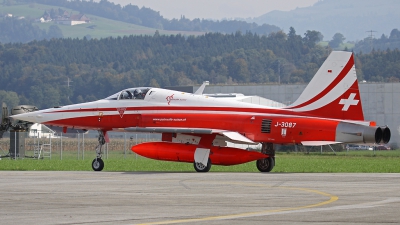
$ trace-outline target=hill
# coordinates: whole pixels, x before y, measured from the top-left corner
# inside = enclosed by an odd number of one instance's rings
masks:
[[[181,15],[181,19],[175,18],[171,20],[163,18],[160,14],[161,13],[145,7],[140,8],[135,5],[129,4],[125,6],[117,5],[107,0],[102,0],[98,2],[81,0],[76,0],[72,1],[66,0],[15,0],[21,2],[34,2],[68,8],[95,15],[111,19],[163,30],[177,30],[192,31],[215,32],[226,33],[230,34],[239,31],[243,33],[248,31],[263,35],[267,35],[272,32],[276,32],[280,30],[280,28],[272,25],[266,24],[259,25],[255,23],[250,23],[237,20],[227,20],[217,21],[201,19],[196,19],[190,20]]]
[[[157,29],[147,27],[124,22],[108,19],[90,14],[85,14],[90,18],[91,22],[88,24],[83,24],[71,26],[63,25],[58,25],[62,32],[64,38],[82,38],[85,36],[89,35],[93,38],[99,38],[123,36],[136,35],[154,35]],[[66,8],[34,3],[36,4],[26,4],[7,6],[0,4],[0,15],[11,14],[16,17],[24,17],[30,20],[36,19],[43,15],[46,10],[56,9],[60,8],[74,14],[78,14],[80,12]],[[175,31],[159,30],[159,33],[168,35],[172,34],[193,35],[198,35],[203,34],[206,32],[190,31]],[[50,26],[54,25],[54,22],[42,23],[32,23],[43,30],[49,30]]]
[[[207,32],[217,32],[230,34],[239,31],[243,33],[248,32],[256,33],[262,35],[267,35],[273,32],[277,32],[281,29],[275,25],[250,23],[244,21],[230,20],[217,21],[196,19],[190,20],[183,16],[179,19],[175,19],[169,20],[162,17],[160,13],[148,8],[135,6],[130,4],[122,7],[106,0],[98,2],[92,1],[76,0],[72,1],[66,0],[15,0],[4,2],[0,6],[0,15],[13,14],[14,18],[21,17],[27,18],[30,22],[43,16],[45,11],[50,12],[50,10],[57,11],[60,9],[64,10],[75,15],[82,13],[91,20],[91,24],[85,24],[70,26],[57,25],[60,28],[54,28],[54,22],[44,23],[36,23],[34,27],[26,22],[23,24],[25,31],[18,28],[20,32],[14,32],[14,29],[9,26],[15,22],[9,21],[2,26],[10,28],[7,30],[0,30],[0,35],[7,36],[0,41],[6,41],[27,42],[27,40],[34,40],[49,39],[60,36],[52,35],[47,32],[49,30],[58,30],[55,33],[62,33],[64,38],[82,38],[85,36],[89,36],[93,38],[112,37],[131,35],[154,35],[157,29],[159,34],[181,34],[185,36],[203,34]],[[11,36],[17,37],[24,32],[31,34],[34,33],[39,34],[29,38],[12,38]]]
[[[352,41],[361,40],[370,35],[367,31],[377,31],[372,33],[379,38],[383,34],[389,35],[391,30],[399,26],[398,22],[400,19],[400,1],[396,0],[384,0],[380,1],[372,0],[321,0],[312,6],[301,8],[286,12],[282,11],[273,11],[248,21],[252,22],[273,24],[282,28],[287,32],[292,25],[301,35],[308,30],[316,30],[321,32],[324,36],[324,40],[331,40],[334,34],[338,32],[343,34],[346,39]]]

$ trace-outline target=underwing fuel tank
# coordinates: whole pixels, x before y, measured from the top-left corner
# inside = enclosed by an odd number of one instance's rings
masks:
[[[374,143],[378,144],[382,143],[386,144],[390,141],[391,135],[390,129],[387,127],[366,126],[357,124],[353,124],[344,122],[340,122],[337,127],[336,132],[336,141],[346,143]]]
[[[196,145],[188,144],[165,142],[148,142],[132,146],[131,150],[136,153],[142,156],[153,159],[158,160],[194,163],[194,154],[197,147]],[[209,157],[213,165],[226,165],[224,166],[235,165],[245,163],[264,158],[268,158],[268,155],[263,154],[259,152],[243,150],[238,148],[226,147],[212,146]]]

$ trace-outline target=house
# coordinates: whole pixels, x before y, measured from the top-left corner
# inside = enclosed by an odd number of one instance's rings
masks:
[[[30,127],[28,136],[30,137],[45,138],[54,138],[56,132],[52,130],[46,126],[42,124],[35,123]]]
[[[79,14],[75,15],[71,15],[68,17],[64,16],[55,20],[55,23],[60,24],[66,25],[70,25],[71,26],[80,24],[89,23],[90,21],[90,20],[86,15],[82,14]]]
[[[36,21],[42,23],[46,23],[51,21],[53,20],[49,17],[51,16],[44,16],[40,18]]]

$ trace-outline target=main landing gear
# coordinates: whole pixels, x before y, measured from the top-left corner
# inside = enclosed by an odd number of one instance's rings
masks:
[[[194,162],[194,169],[198,172],[208,172],[210,170],[212,163],[211,165],[211,161],[209,157],[208,159],[207,166],[205,166],[200,162]]]
[[[266,158],[257,160],[256,163],[257,169],[261,172],[271,172],[275,165],[275,150],[273,147],[273,143],[262,143],[262,146],[261,153],[268,155],[270,157]]]
[[[102,146],[106,143],[105,138],[103,131],[97,131],[99,132],[98,143],[99,143],[97,147],[96,148],[96,157],[92,162],[92,169],[95,171],[102,171],[104,167],[104,161],[101,159],[102,155],[102,151],[101,153]]]
[[[273,169],[274,165],[274,161],[271,157],[267,157],[269,158],[260,159],[256,161],[256,165],[258,170],[261,172],[269,172]]]

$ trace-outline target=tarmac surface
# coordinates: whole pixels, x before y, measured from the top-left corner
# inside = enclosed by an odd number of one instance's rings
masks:
[[[154,224],[310,224],[400,224],[400,174],[325,174],[281,173],[166,173],[134,172],[130,173],[118,172],[63,172],[41,171],[0,171],[0,224]]]

